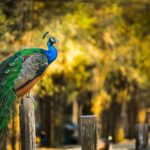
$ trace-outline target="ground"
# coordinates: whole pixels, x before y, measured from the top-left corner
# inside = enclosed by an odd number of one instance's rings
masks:
[[[110,149],[111,150],[135,150],[135,141],[134,140],[132,141],[126,141],[122,143],[118,144],[111,144]],[[58,148],[39,148],[36,150],[81,150],[81,147],[79,146],[68,146],[70,147]]]

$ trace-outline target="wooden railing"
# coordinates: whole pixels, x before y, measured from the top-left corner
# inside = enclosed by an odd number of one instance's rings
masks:
[[[35,138],[35,121],[34,110],[34,106],[32,98],[28,97],[27,97],[23,99],[21,104],[20,107],[20,120],[21,138],[21,150],[34,150],[36,149]],[[96,116],[92,115],[88,116],[81,116],[80,119],[80,133],[81,149],[84,150],[96,150],[98,149],[97,144],[97,125]],[[148,150],[148,124],[137,124],[135,128],[135,132],[136,134],[135,136],[136,140],[135,144],[136,150]],[[106,149],[104,150],[109,150],[109,146],[104,148]]]

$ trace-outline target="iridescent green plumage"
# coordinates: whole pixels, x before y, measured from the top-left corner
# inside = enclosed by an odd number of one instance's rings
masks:
[[[29,57],[30,55],[38,53],[43,54],[43,50],[42,49],[34,48],[32,49],[24,49],[19,51],[12,56],[8,57],[7,59],[0,63],[0,136],[1,136],[4,129],[7,126],[9,119],[10,112],[12,104],[16,98],[17,97],[16,92],[14,89],[14,83],[15,81],[18,77],[20,73],[24,62],[26,57]]]

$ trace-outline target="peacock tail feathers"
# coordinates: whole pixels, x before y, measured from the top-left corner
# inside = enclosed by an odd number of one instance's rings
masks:
[[[12,104],[16,98],[16,95],[14,90],[13,89],[13,84],[15,79],[17,78],[22,67],[22,59],[21,55],[14,55],[8,58],[0,64],[0,135],[1,137],[4,130],[7,126],[9,120],[10,112]]]
[[[0,111],[0,123],[1,121],[0,128],[0,137],[1,137],[5,129],[6,128],[9,121],[10,116],[11,112],[11,109],[13,102],[16,98],[16,94],[14,92],[10,92],[5,98],[4,101],[5,99],[5,104],[4,108]]]
[[[11,112],[11,109],[12,105],[17,97],[16,92],[14,88],[14,82],[17,81],[18,78],[21,73],[21,70],[23,66],[23,64],[26,58],[27,57],[33,54],[38,53],[43,53],[43,50],[38,48],[33,48],[31,49],[24,49],[19,51],[13,55],[7,58],[7,59],[0,63],[0,137],[2,137],[3,132],[7,126],[7,124],[8,124]]]

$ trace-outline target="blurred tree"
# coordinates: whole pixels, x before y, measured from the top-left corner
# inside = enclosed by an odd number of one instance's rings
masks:
[[[59,56],[56,63],[51,66],[48,71],[45,78],[37,85],[33,91],[38,100],[38,104],[37,109],[40,110],[38,121],[46,132],[47,139],[46,144],[55,146],[63,143],[63,125],[68,119],[68,115],[66,111],[67,107],[71,105],[75,100],[78,107],[78,115],[85,114],[90,114],[92,113],[97,114],[102,136],[108,138],[109,134],[113,136],[113,141],[120,141],[125,137],[133,138],[134,134],[134,126],[136,122],[145,121],[140,117],[144,116],[143,109],[150,106],[149,98],[150,66],[150,46],[149,42],[150,38],[150,4],[149,0],[106,0],[91,0],[87,2],[83,0],[74,1],[64,0],[66,1],[55,0],[55,2],[38,0],[29,1],[29,0],[16,1],[6,0],[1,0],[0,5],[0,57],[2,59],[14,51],[28,46],[43,47],[46,45],[41,38],[42,33],[48,31],[59,39],[58,49],[59,49]]]

